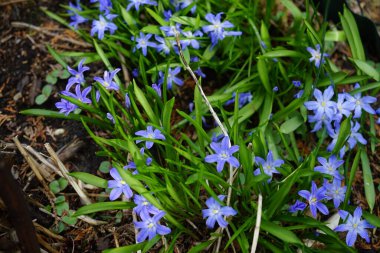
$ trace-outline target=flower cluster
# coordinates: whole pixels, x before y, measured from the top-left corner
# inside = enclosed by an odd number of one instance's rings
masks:
[[[329,86],[323,93],[318,89],[313,90],[316,101],[308,101],[304,104],[307,109],[313,111],[314,115],[309,115],[308,120],[311,123],[315,123],[314,127],[312,131],[313,132],[320,130],[324,126],[325,126],[329,135],[333,139],[328,147],[328,151],[332,151],[339,135],[340,125],[344,116],[347,118],[352,115],[353,120],[360,118],[363,110],[370,114],[376,114],[375,110],[369,105],[377,101],[376,97],[368,96],[362,97],[361,92],[355,91],[361,87],[358,83],[354,85],[353,95],[346,93],[339,93],[338,98],[336,102],[332,100],[334,93],[333,87]],[[358,141],[359,142],[364,145],[367,143],[363,136],[359,133],[360,125],[357,121],[351,121],[351,134],[347,142],[348,144],[348,149],[353,149]],[[345,145],[341,150],[340,154],[342,158],[347,148]]]

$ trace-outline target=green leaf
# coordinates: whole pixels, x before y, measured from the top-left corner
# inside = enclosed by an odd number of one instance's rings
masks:
[[[215,240],[215,239],[213,240],[209,240],[205,242],[200,243],[197,245],[192,247],[188,252],[189,253],[193,253],[204,252],[206,248],[210,246]]]
[[[59,182],[57,180],[53,180],[55,181],[52,181],[49,185],[50,190],[55,194],[60,192]]]
[[[346,36],[344,31],[334,30],[332,31],[327,31],[325,35],[325,41],[342,42],[346,40]]]
[[[53,88],[52,85],[45,85],[42,90],[42,94],[46,96],[47,97],[49,97],[51,95],[52,89]]]
[[[174,97],[165,103],[162,115],[162,121],[164,130],[168,133],[170,133],[171,129],[171,118],[173,107],[174,107],[175,97]]]
[[[168,24],[162,17],[152,10],[148,8],[145,8],[145,9],[150,15],[151,16],[161,25],[159,26],[167,26]]]
[[[35,103],[38,105],[40,105],[44,103],[49,98],[47,97],[43,94],[39,94],[35,99]]]
[[[73,215],[73,216],[77,217],[77,216],[89,214],[103,211],[112,210],[122,210],[134,208],[135,204],[131,202],[121,201],[113,201],[111,202],[102,202],[90,204],[79,208]]]
[[[280,131],[283,133],[288,134],[294,131],[300,126],[304,123],[304,120],[302,116],[298,114],[298,115],[295,116],[289,119],[283,123],[280,127]]]
[[[363,150],[361,153],[361,161],[363,174],[364,186],[365,194],[367,202],[372,213],[375,204],[375,200],[376,196],[375,191],[373,179],[371,170],[367,153]]]
[[[153,25],[149,25],[144,27],[141,29],[141,32],[146,33],[160,35],[162,35],[162,31],[160,30],[159,26]]]
[[[287,243],[294,244],[298,244],[302,245],[303,244],[301,240],[291,231],[288,230],[284,227],[278,225],[274,223],[267,221],[263,219],[261,222],[261,226],[260,228],[264,231],[265,231],[282,240]]]
[[[366,74],[371,77],[377,81],[380,81],[380,72],[378,71],[373,67],[369,64],[367,62],[355,59],[352,59],[357,67]]]
[[[262,82],[265,89],[268,93],[272,93],[273,92],[269,81],[269,76],[267,66],[268,65],[264,58],[259,57],[257,65],[257,67],[260,79]]]
[[[126,22],[128,26],[132,28],[132,30],[136,30],[137,29],[136,24],[136,22],[133,17],[130,13],[131,12],[126,11],[126,8],[120,5],[120,8],[122,16],[125,22]]]
[[[342,123],[340,128],[338,137],[332,153],[336,153],[340,151],[340,150],[345,144],[347,140],[351,133],[351,117],[347,118],[342,122]]]
[[[134,81],[134,89],[135,95],[137,99],[143,108],[146,113],[148,117],[151,122],[157,125],[161,125],[159,123],[159,121],[150,104],[142,91],[137,85]]]
[[[60,203],[56,205],[56,210],[58,215],[61,216],[62,216],[63,212],[67,211],[68,213],[69,209],[69,204],[66,202],[60,202]]]
[[[305,56],[305,55],[297,51],[289,50],[275,50],[266,53],[259,57],[267,58],[271,58],[286,57],[304,58]]]
[[[63,216],[62,219],[62,221],[69,225],[75,225],[77,221],[77,218],[75,217],[67,216]]]
[[[58,179],[58,180],[60,191],[64,190],[68,185],[68,181],[64,178],[62,178]]]
[[[144,243],[135,244],[127,246],[120,247],[112,249],[108,249],[101,252],[103,253],[136,253],[138,251],[143,249],[147,242],[142,242]]]
[[[354,58],[363,61],[365,61],[365,55],[364,50],[357,25],[354,17],[350,10],[345,6],[344,7],[343,16],[341,16],[341,20],[343,28],[345,32]]]
[[[57,62],[61,65],[66,69],[68,65],[67,64],[55,50],[50,47],[50,45],[47,45],[47,48],[49,52]]]
[[[69,78],[71,74],[65,69],[63,71],[62,69],[59,73],[58,77],[61,79],[65,79]]]
[[[56,84],[58,80],[57,76],[56,76],[51,73],[47,75],[45,79],[46,82],[50,84]]]
[[[89,184],[102,188],[107,188],[108,186],[108,181],[104,179],[88,173],[84,172],[71,172],[73,173],[69,173],[69,175],[78,179],[84,182],[85,183]]]
[[[281,0],[281,3],[291,12],[294,17],[295,20],[298,21],[302,19],[302,13],[298,7],[291,1],[287,0]]]
[[[109,173],[111,167],[111,163],[108,161],[102,161],[104,162],[100,162],[102,163],[100,164],[98,169],[103,173]]]

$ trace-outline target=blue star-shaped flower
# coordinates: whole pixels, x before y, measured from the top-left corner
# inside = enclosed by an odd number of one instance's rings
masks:
[[[235,26],[230,22],[228,21],[221,22],[221,16],[224,12],[221,12],[215,15],[211,13],[206,14],[205,19],[210,23],[212,24],[204,26],[203,25],[202,29],[206,34],[207,32],[211,40],[212,46],[216,45],[218,41],[222,40],[227,36],[238,36],[242,34],[242,32],[236,31],[225,31],[226,28],[231,28]]]
[[[144,56],[148,55],[147,54],[147,48],[150,47],[157,48],[157,47],[156,43],[152,42],[149,41],[149,40],[152,36],[152,34],[148,34],[144,35],[144,33],[140,32],[140,37],[136,37],[136,38],[132,36],[132,38],[131,39],[136,41],[137,43],[133,50],[140,49],[142,50]]]
[[[154,206],[148,201],[147,202],[146,198],[140,195],[134,195],[134,203],[137,205],[132,209],[134,210],[136,214],[140,215],[143,211],[144,212],[152,214],[156,214],[160,212],[161,211]]]
[[[376,114],[376,112],[370,105],[371,103],[375,103],[377,101],[376,97],[368,96],[361,97],[361,92],[360,92],[358,93],[357,93],[352,96],[348,95],[346,99],[354,105],[354,114],[353,118],[360,118],[362,111],[363,110],[371,114]],[[360,87],[359,83],[355,83],[355,89],[359,89]]]
[[[73,76],[69,78],[66,88],[66,90],[68,90],[75,84],[81,84],[85,82],[85,81],[83,73],[84,72],[90,69],[87,66],[83,66],[83,64],[85,60],[85,58],[81,60],[78,65],[78,70],[72,69],[72,68],[68,66],[68,72]]]
[[[323,157],[319,157],[317,158],[319,162],[322,166],[317,166],[313,169],[321,173],[327,174],[332,176],[338,180],[342,180],[343,178],[338,169],[344,162],[343,160],[338,160],[336,156],[335,155],[331,155],[328,160]]]
[[[341,186],[341,181],[336,179],[334,179],[332,183],[330,183],[326,180],[324,180],[323,188],[324,187],[326,191],[326,193],[325,191],[327,201],[328,200],[333,200],[334,206],[336,208],[338,208],[341,202],[342,203],[344,200],[347,186]]]
[[[214,150],[216,154],[212,154],[205,157],[205,162],[210,163],[217,162],[217,171],[220,172],[222,171],[225,164],[227,161],[231,166],[235,167],[239,167],[240,165],[239,161],[234,157],[232,155],[239,150],[239,146],[237,145],[230,147],[230,141],[228,136],[226,136],[222,139],[221,143],[212,142],[210,145],[213,150]]]
[[[163,210],[155,214],[152,218],[148,212],[142,211],[140,214],[140,218],[143,220],[139,222],[134,222],[135,227],[140,230],[137,236],[137,242],[139,243],[145,241],[148,236],[149,240],[153,239],[157,234],[162,235],[170,234],[171,230],[169,227],[167,227],[159,224],[159,220],[166,214]]]
[[[228,222],[224,218],[228,216],[233,216],[237,214],[237,210],[236,212],[233,208],[226,206],[222,207],[213,197],[211,197],[205,201],[208,208],[203,210],[202,211],[203,218],[207,218],[206,223],[207,227],[212,228],[210,229],[214,228],[216,222],[218,223],[220,227],[224,228],[228,226]],[[218,197],[220,201],[223,201],[225,197],[224,195],[219,195]]]
[[[76,99],[83,103],[89,104],[93,103],[92,102],[87,96],[91,90],[91,86],[90,86],[86,88],[81,91],[80,87],[81,87],[78,83],[75,88],[75,93],[77,94],[73,94],[73,93],[66,90],[61,92],[63,95],[71,97]]]
[[[104,73],[103,79],[99,77],[94,77],[94,80],[98,82],[108,90],[119,90],[119,86],[113,80],[115,76],[120,70],[119,68],[116,69],[110,72],[106,71]]]
[[[168,69],[167,80],[167,89],[172,89],[172,86],[173,82],[179,86],[182,86],[184,82],[184,81],[176,76],[181,72],[181,67],[176,67],[176,68],[172,70],[171,68]],[[158,80],[159,85],[162,85],[164,82],[165,76],[164,72],[160,71],[159,74],[159,82]]]
[[[128,199],[132,197],[133,195],[133,193],[130,187],[122,178],[116,168],[111,168],[110,173],[114,180],[109,180],[108,183],[108,188],[112,188],[112,190],[110,194],[110,200],[112,201],[120,197],[120,196],[123,192],[124,194]]]
[[[93,20],[92,26],[90,34],[93,36],[96,34],[94,33],[98,33],[98,39],[102,40],[104,37],[104,35],[105,31],[109,30],[110,32],[110,34],[112,34],[117,30],[117,26],[112,22],[111,21],[118,15],[114,14],[107,14],[104,19],[103,15],[99,15],[99,20]]]
[[[273,157],[272,151],[270,150],[267,155],[267,160],[264,160],[263,158],[256,156],[255,159],[256,164],[260,164],[262,166],[264,173],[271,177],[268,181],[269,182],[272,180],[273,174],[280,174],[280,172],[278,172],[276,168],[281,166],[284,162],[284,161],[280,159],[274,160]],[[262,173],[261,172],[260,168],[259,168],[254,171],[254,175],[258,175]]]
[[[148,0],[129,0],[130,3],[128,5],[126,9],[128,12],[133,6],[138,12],[140,5],[150,5],[157,6],[157,2],[156,1]]]
[[[141,130],[136,132],[135,135],[143,137],[148,139],[157,140],[165,140],[165,136],[161,133],[161,131],[157,129],[153,129],[153,127],[148,125],[147,130]],[[153,142],[151,141],[146,141],[146,148],[149,149],[153,146]],[[142,140],[137,140],[136,143],[138,143],[142,142]]]
[[[346,244],[349,246],[353,246],[357,238],[358,233],[368,244],[370,241],[367,229],[366,231],[366,228],[374,228],[374,226],[370,224],[365,220],[361,220],[362,212],[361,207],[357,207],[354,212],[354,216],[353,216],[346,211],[342,210],[339,211],[339,214],[342,219],[347,221],[345,223],[338,226],[333,230],[340,232],[347,231],[348,231],[346,238]]]
[[[311,62],[313,61],[315,62],[315,66],[318,68],[325,63],[325,57],[326,57],[330,56],[326,53],[321,54],[320,50],[320,46],[318,43],[316,46],[316,49],[310,48],[312,47],[307,47],[307,51],[311,54],[312,57],[308,60]]]
[[[325,205],[320,202],[325,199],[326,199],[325,190],[326,189],[322,187],[318,189],[314,181],[312,181],[312,185],[311,192],[310,192],[306,190],[302,190],[298,192],[299,195],[307,200],[312,214],[315,219],[317,215],[317,209],[322,213],[326,215],[329,213],[328,209]]]

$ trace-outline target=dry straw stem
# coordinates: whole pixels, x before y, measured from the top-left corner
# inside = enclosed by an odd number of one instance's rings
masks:
[[[228,133],[226,129],[223,125],[206,96],[196,76],[184,57],[180,42],[179,35],[178,31],[176,31],[176,41],[179,51],[181,59],[187,71],[188,71],[195,82],[200,92],[214,119],[217,123],[223,133],[223,135],[229,137]],[[229,167],[229,177],[228,184],[230,185],[228,189],[226,204],[229,207],[230,203],[232,192],[233,176],[234,172],[233,168],[230,164]],[[221,244],[222,237],[221,236],[218,240],[215,253],[216,252],[218,252]],[[229,140],[229,147],[231,146],[231,142]],[[223,232],[223,228],[221,232],[222,234]]]
[[[257,212],[256,223],[253,235],[253,240],[251,249],[251,253],[255,253],[256,251],[259,235],[260,227],[261,223],[262,207],[262,197],[261,192],[258,197],[258,208]]]
[[[52,148],[49,143],[45,143],[45,147],[48,152],[57,165],[57,169],[59,169],[55,172],[58,174],[61,174],[67,179],[71,186],[72,186],[79,196],[82,202],[83,203],[87,205],[92,203],[92,201],[87,196],[85,191],[80,188],[78,184],[73,178],[68,175],[68,171],[64,165],[58,157],[58,156]]]
[[[176,33],[176,41],[179,51],[181,59],[187,71],[188,71],[195,82],[201,94],[201,95],[209,109],[214,119],[217,123],[223,133],[223,135],[229,137],[228,133],[226,129],[223,125],[206,96],[196,76],[184,57],[180,42],[179,36],[179,32],[177,30]],[[230,203],[232,192],[233,175],[234,173],[233,167],[229,164],[229,177],[228,184],[230,185],[228,189],[226,204],[229,207]],[[221,243],[222,237],[219,237],[218,240],[215,252],[219,252],[220,245]],[[231,146],[231,142],[229,140],[229,147]],[[222,228],[221,233],[223,233],[223,229]]]

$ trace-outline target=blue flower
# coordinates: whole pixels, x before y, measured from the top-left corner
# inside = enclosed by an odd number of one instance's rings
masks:
[[[330,101],[334,94],[334,91],[332,86],[330,86],[322,93],[319,89],[315,89],[313,94],[317,101],[308,101],[304,103],[305,107],[309,110],[312,110],[315,114],[320,116],[325,115],[331,120],[334,116],[336,107],[336,103],[334,101]]]
[[[293,84],[296,88],[300,88],[302,84],[301,81],[297,80],[293,80],[292,82]]]
[[[78,107],[78,106],[72,103],[67,100],[62,98],[60,102],[55,103],[55,107],[56,105],[57,109],[60,109],[59,113],[63,113],[67,116],[72,112],[76,110]]]
[[[106,14],[110,13],[109,12],[112,8],[112,4],[111,0],[91,0],[90,2],[92,3],[99,2],[99,10],[105,13]]]
[[[321,54],[320,50],[320,46],[318,43],[316,46],[316,49],[310,48],[312,47],[307,47],[307,51],[311,54],[312,57],[308,60],[311,62],[314,61],[317,68],[319,68],[322,63],[322,66],[325,62],[325,57],[328,57],[329,55],[325,53]]]
[[[243,107],[246,104],[250,103],[252,100],[253,96],[252,96],[251,92],[241,92],[243,93],[239,93],[239,100],[238,105],[239,103],[239,108]],[[236,92],[233,92],[232,94],[232,98],[226,102],[225,103],[224,105],[227,106],[235,103]]]
[[[71,9],[67,11],[70,16],[71,21],[69,25],[74,27],[75,31],[76,30],[78,29],[78,25],[87,21],[88,19],[78,14],[78,12],[83,11],[78,0],[76,3],[76,5],[69,2],[69,6]]]
[[[170,19],[173,15],[172,11],[170,9],[166,11],[164,9],[163,13],[165,21],[169,21]]]
[[[340,93],[342,94],[338,94],[338,99],[336,105],[336,110],[337,108],[334,118],[334,120],[340,122],[344,115],[348,118],[351,113],[351,111],[353,111],[355,107],[355,103],[350,99],[346,99],[351,97],[351,95],[344,93]]]
[[[358,132],[360,128],[360,124],[357,122],[353,123],[352,121],[351,123],[351,132],[348,140],[349,148],[352,149],[356,146],[357,142],[362,143],[360,144],[366,145],[367,143],[367,142],[364,138],[362,134]]]
[[[345,186],[342,187],[341,185],[341,181],[336,179],[334,179],[332,183],[330,183],[326,180],[324,180],[323,186],[325,189],[326,199],[329,200],[333,199],[334,207],[337,208],[338,208],[341,202],[342,203],[344,201],[347,187]]]
[[[122,168],[127,170],[128,169],[134,170],[132,172],[132,175],[134,175],[138,174],[137,168],[135,163],[132,161],[130,161],[127,165]]]
[[[370,96],[366,96],[362,97],[360,92],[358,93],[357,93],[352,96],[347,96],[347,100],[354,104],[355,105],[354,110],[354,114],[353,118],[360,118],[362,111],[363,110],[371,114],[376,114],[375,110],[370,106],[370,104],[375,102],[378,100],[374,97]],[[355,85],[355,89],[359,89],[361,87],[360,86],[357,82]]]
[[[236,31],[225,31],[226,28],[231,28],[235,26],[230,22],[228,21],[221,22],[221,16],[224,12],[221,12],[215,15],[211,13],[206,14],[205,19],[210,23],[212,24],[204,26],[203,25],[202,29],[205,33],[209,33],[208,34],[211,39],[212,46],[215,46],[219,40],[223,40],[226,36],[239,36],[243,33],[242,32]]]
[[[200,67],[198,69],[194,70],[194,73],[203,78],[206,78],[206,74],[203,73]]]
[[[153,83],[152,86],[152,87],[156,92],[159,97],[163,96],[162,95],[161,86],[161,84],[157,84]]]
[[[226,136],[222,139],[221,143],[212,142],[210,145],[213,150],[214,150],[216,154],[212,154],[205,157],[205,161],[208,163],[212,163],[217,162],[217,170],[219,173],[222,171],[225,164],[227,162],[232,166],[238,168],[240,165],[239,161],[234,157],[232,155],[239,150],[239,146],[237,145],[230,147],[230,141],[228,136]]]
[[[148,201],[147,202],[146,198],[140,195],[134,195],[134,202],[137,206],[133,208],[136,214],[140,215],[143,212],[152,214],[156,214],[160,212],[161,211],[154,206]]]
[[[255,162],[256,164],[260,164],[262,166],[264,173],[271,177],[268,181],[269,182],[272,180],[273,174],[280,174],[280,172],[278,172],[276,168],[280,167],[284,162],[284,161],[280,159],[274,160],[273,157],[272,151],[270,150],[267,155],[267,160],[264,160],[263,158],[256,156],[255,158]],[[254,171],[254,175],[260,175],[261,173],[260,167]]]
[[[84,72],[89,70],[89,67],[85,66],[83,66],[83,64],[86,59],[85,58],[81,60],[78,65],[78,70],[72,69],[72,68],[68,66],[68,72],[73,76],[69,78],[66,88],[66,90],[68,90],[75,84],[81,84],[85,82],[84,76],[83,73]]]
[[[156,1],[148,0],[129,0],[130,3],[128,5],[126,9],[128,12],[133,6],[138,12],[140,5],[150,5],[157,6],[157,2]]]
[[[160,139],[161,140],[165,140],[165,136],[161,133],[161,131],[157,129],[153,129],[153,127],[148,125],[147,130],[141,130],[136,132],[135,135],[143,137],[149,139],[156,140]],[[153,146],[153,142],[151,141],[146,141],[146,148],[149,149]],[[138,143],[142,142],[142,140],[137,140],[136,143]]]
[[[331,155],[328,160],[323,157],[319,157],[317,158],[319,162],[322,166],[316,166],[313,171],[317,171],[321,173],[327,174],[332,176],[336,179],[338,180],[342,180],[343,178],[338,169],[344,162],[343,160],[338,160],[336,156],[335,155]]]
[[[307,206],[308,205],[304,203],[298,200],[297,199],[296,203],[289,207],[289,212],[294,213],[298,211],[303,211]]]
[[[137,49],[135,48],[140,49],[140,47],[142,51],[144,56],[148,55],[147,54],[147,48],[150,47],[157,48],[157,46],[154,42],[150,42],[149,40],[152,36],[152,34],[148,34],[144,35],[141,31],[140,33],[140,37],[136,37],[136,38],[132,36],[131,39],[136,41],[137,43],[133,50],[135,51]]]
[[[125,105],[127,109],[130,109],[131,105],[131,101],[128,93],[126,93],[125,96]]]
[[[93,103],[92,102],[87,96],[91,90],[91,86],[90,86],[86,88],[81,91],[80,85],[78,83],[75,88],[76,95],[66,90],[61,92],[63,95],[71,97],[76,99],[83,103],[89,104]]]
[[[94,36],[96,32],[97,34],[98,32],[98,39],[102,40],[104,37],[104,35],[105,31],[109,30],[110,32],[110,34],[112,34],[117,30],[117,26],[113,23],[111,21],[118,15],[112,14],[107,14],[104,19],[103,15],[99,15],[99,20],[93,20],[91,31],[91,36]]]
[[[183,50],[187,48],[187,47],[191,45],[194,49],[199,49],[200,45],[197,39],[194,38],[197,37],[202,37],[203,35],[203,33],[199,31],[195,31],[194,34],[190,31],[182,31],[182,33],[186,38],[180,40],[181,46]]]
[[[170,52],[170,49],[165,39],[157,35],[155,35],[155,37],[156,41],[160,43],[161,44],[156,45],[156,48],[158,52],[164,52],[167,56]]]
[[[124,194],[128,199],[132,197],[133,195],[133,193],[131,189],[127,183],[122,179],[119,173],[116,168],[111,168],[110,173],[114,180],[109,180],[108,183],[108,188],[111,188],[112,190],[110,194],[110,200],[112,201],[120,197],[120,196],[123,192]]]
[[[207,227],[211,229],[213,229],[215,225],[216,221],[218,223],[220,227],[224,228],[228,226],[228,222],[225,219],[225,217],[230,216],[234,216],[238,213],[233,208],[226,206],[222,207],[213,197],[210,197],[210,198],[206,200],[206,206],[209,208],[207,209],[202,210],[202,214],[204,219],[207,218],[206,223]],[[223,201],[225,197],[224,195],[219,195],[218,198],[221,201]]]
[[[148,236],[149,240],[153,239],[157,234],[161,235],[165,235],[171,233],[171,229],[165,226],[159,224],[160,219],[166,214],[163,210],[155,214],[152,218],[149,213],[142,211],[140,214],[141,222],[134,222],[135,227],[140,230],[137,236],[137,242],[139,243],[145,241]]]
[[[115,124],[115,120],[111,113],[108,112],[106,115],[107,119],[108,119],[114,124]]]
[[[379,107],[376,111],[376,113],[378,116],[380,116],[380,109]],[[378,124],[380,124],[380,117],[378,117],[377,121],[375,122]]]
[[[314,181],[312,181],[312,185],[311,192],[304,190],[299,191],[298,194],[302,197],[306,199],[309,205],[312,214],[315,219],[317,215],[317,210],[319,210],[322,214],[327,215],[329,212],[327,208],[324,204],[321,203],[322,200],[326,199],[325,191],[326,190],[322,187],[318,189]]]
[[[161,26],[160,29],[166,33],[164,34],[168,37],[174,37],[176,36],[176,32],[180,33],[182,31],[180,27],[182,25],[178,23],[174,24],[176,25],[166,26]]]
[[[370,241],[368,233],[367,228],[376,228],[372,225],[370,224],[365,220],[360,219],[362,215],[362,211],[360,207],[357,207],[354,212],[354,216],[353,216],[349,213],[347,211],[341,210],[339,212],[340,217],[344,220],[346,220],[346,222],[336,227],[334,230],[340,232],[348,231],[346,238],[346,244],[349,246],[353,246],[357,238],[358,233],[363,239],[365,239],[368,244]]]
[[[180,73],[181,69],[181,67],[176,67],[176,68],[172,70],[171,68],[168,69],[167,80],[167,89],[172,89],[172,86],[173,82],[179,86],[182,86],[184,82],[183,80],[175,76]],[[158,82],[161,86],[164,82],[165,76],[164,72],[160,71],[159,74],[159,80]]]
[[[99,77],[94,77],[94,80],[98,82],[108,90],[119,90],[119,86],[113,81],[114,77],[120,70],[119,68],[116,69],[110,72],[106,71],[105,70],[103,79]]]
[[[181,10],[179,9],[184,9],[190,5],[195,1],[193,0],[176,0],[172,1],[175,6],[176,11]],[[194,6],[190,9],[192,10],[190,10],[192,14],[194,14],[196,10],[196,6],[194,3]]]
[[[136,68],[135,67],[132,71],[132,75],[135,79],[136,78],[139,76],[139,70]]]
[[[304,92],[304,90],[302,89],[294,95],[294,98],[301,98]]]

